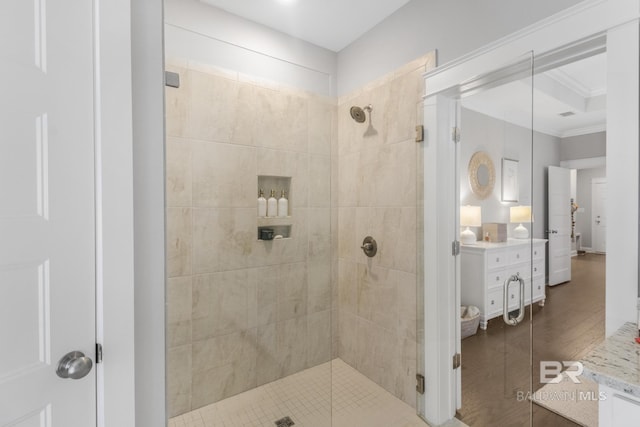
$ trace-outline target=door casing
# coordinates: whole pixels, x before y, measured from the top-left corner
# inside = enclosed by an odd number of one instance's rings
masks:
[[[631,239],[627,236],[638,236],[639,167],[638,162],[638,122],[640,99],[638,80],[640,69],[637,53],[640,47],[640,3],[632,0],[594,0],[581,3],[475,52],[425,74],[425,121],[429,134],[425,144],[425,156],[428,148],[437,156],[449,137],[449,132],[440,132],[452,122],[450,108],[432,103],[438,95],[479,75],[497,68],[495,64],[502,64],[526,51],[532,51],[537,55],[601,35],[606,35],[606,47],[608,58],[608,101],[607,128],[616,130],[607,134],[607,164],[620,172],[608,175],[610,187],[625,188],[624,209],[608,209],[609,224],[618,224],[607,229],[607,241],[616,241],[616,254],[610,253],[607,262],[607,335],[611,334],[627,321],[634,321],[638,272],[633,263],[624,263],[625,259],[638,259],[638,238]],[[427,190],[429,179],[434,179],[439,186],[447,187],[451,166],[428,170],[431,165],[425,157],[425,194],[424,205],[433,207],[430,215],[425,211],[425,230],[424,237],[425,257],[434,256],[436,265],[451,267],[451,274],[426,270],[429,261],[425,259],[425,299],[435,301],[431,305],[439,307],[459,307],[455,292],[439,292],[429,295],[429,289],[437,289],[438,283],[448,289],[455,289],[454,263],[445,241],[453,242],[457,238],[454,227],[447,227],[446,235],[429,233],[427,221],[446,226],[445,219],[457,217],[452,203],[443,202],[437,192]],[[434,341],[446,351],[455,349],[458,336],[450,325],[456,322],[454,309],[437,309],[432,318],[425,314],[425,377],[434,379],[434,383],[427,383],[427,391],[424,396],[425,418],[437,425],[455,416],[456,398],[440,400],[441,392],[450,397],[449,391],[454,388],[455,376],[446,365],[430,364],[429,349],[440,331],[450,331],[442,341]],[[433,398],[440,404],[426,406]],[[437,282],[444,277],[449,277],[449,283]],[[425,313],[429,313],[429,302],[425,301]],[[434,125],[437,129],[429,129],[428,124]]]

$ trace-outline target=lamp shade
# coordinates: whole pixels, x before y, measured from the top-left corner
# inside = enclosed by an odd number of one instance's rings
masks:
[[[464,227],[479,227],[482,225],[481,214],[481,206],[473,206],[467,205],[460,207],[460,225]]]
[[[531,206],[515,206],[510,208],[510,223],[533,223],[533,218],[531,210]]]

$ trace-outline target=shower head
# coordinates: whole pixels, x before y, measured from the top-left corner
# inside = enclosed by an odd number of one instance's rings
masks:
[[[357,106],[352,106],[350,110],[351,117],[358,123],[364,123],[366,120],[366,115],[365,111],[369,112],[369,114],[372,110],[372,106],[371,105],[367,105],[364,109]]]

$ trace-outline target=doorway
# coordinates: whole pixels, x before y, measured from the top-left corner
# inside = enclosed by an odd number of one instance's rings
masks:
[[[604,254],[606,253],[606,229],[607,225],[606,216],[606,203],[607,193],[606,178],[594,178],[592,181],[592,224],[593,250],[595,253]]]
[[[562,344],[577,338],[562,329],[554,329],[554,320],[564,313],[566,322],[585,324],[585,318],[564,306],[572,299],[570,283],[560,292],[545,288],[548,259],[545,255],[547,236],[546,231],[552,229],[547,196],[548,165],[561,165],[561,137],[535,127],[539,120],[535,111],[543,104],[536,97],[543,98],[544,112],[551,115],[548,84],[549,71],[568,64],[560,60],[560,65],[532,69],[532,75],[496,81],[505,71],[477,79],[489,83],[483,88],[466,82],[467,93],[462,92],[456,107],[455,127],[460,138],[455,146],[459,157],[456,189],[460,194],[459,205],[462,247],[460,258],[460,301],[465,312],[469,306],[479,307],[479,330],[465,338],[465,326],[474,316],[462,317],[462,337],[461,406],[457,415],[469,425],[484,425],[501,422],[519,424],[531,422],[535,425],[575,425],[564,418],[567,414],[544,405],[531,406],[529,399],[519,402],[517,397],[533,395],[545,385],[539,378],[539,363],[555,358],[578,358],[604,338],[604,307],[602,303],[604,295],[604,268],[596,276],[602,280],[589,284],[590,302],[583,301],[584,306],[593,306],[598,322],[590,327],[597,334],[567,354]],[[562,191],[559,211],[564,211],[561,220],[566,247],[566,269],[570,271],[571,205],[568,171],[566,173],[566,191]],[[518,300],[518,294],[506,283],[511,276],[523,270],[518,263],[523,261],[528,274],[520,274],[525,283],[523,324],[512,325],[508,322],[520,314],[511,300]],[[523,258],[518,258],[518,247],[521,227],[526,230],[527,252]],[[509,186],[515,169],[518,185],[516,195]],[[465,235],[470,230],[475,236],[475,241],[465,242]],[[497,182],[498,190],[482,191],[484,186],[493,186]],[[523,149],[518,149],[518,135],[523,135]],[[485,165],[489,172],[480,172],[478,164]],[[475,220],[468,210],[480,211]],[[596,262],[589,267],[601,268],[604,264]],[[517,214],[525,207],[527,212],[523,217]]]

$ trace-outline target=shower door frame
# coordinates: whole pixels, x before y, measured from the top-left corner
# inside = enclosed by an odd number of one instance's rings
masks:
[[[635,298],[638,294],[638,266],[625,265],[623,259],[638,259],[638,240],[619,238],[625,235],[638,235],[639,173],[638,146],[627,141],[638,141],[640,135],[637,118],[640,112],[640,89],[637,77],[640,73],[638,54],[640,50],[640,3],[633,0],[590,0],[574,6],[457,60],[425,73],[425,125],[428,136],[425,141],[424,205],[434,207],[424,215],[425,291],[425,346],[422,350],[425,362],[426,389],[421,407],[425,408],[424,418],[437,425],[453,418],[460,403],[457,387],[459,375],[452,368],[451,359],[459,349],[459,332],[451,326],[458,324],[459,292],[454,292],[456,285],[456,262],[451,250],[451,243],[459,239],[450,220],[458,221],[454,206],[438,187],[450,189],[455,156],[451,151],[451,129],[455,117],[450,98],[445,95],[446,91],[496,69],[496,64],[504,64],[528,51],[534,51],[534,62],[538,55],[605,35],[609,67],[616,70],[615,78],[608,74],[609,84],[607,123],[608,129],[608,165],[625,165],[627,174],[635,178],[630,187],[621,173],[609,178],[625,189],[624,209],[610,209],[608,215],[615,215],[619,230],[607,230],[607,240],[612,242],[607,264],[606,319],[606,335],[610,335],[626,321],[635,319]]]

